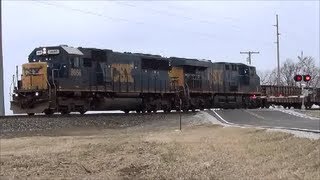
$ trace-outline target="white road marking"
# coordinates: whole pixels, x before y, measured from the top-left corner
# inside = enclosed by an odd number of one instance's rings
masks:
[[[238,124],[229,122],[221,117],[216,111],[217,110],[211,110],[218,118],[226,124],[235,126],[236,127],[247,127],[256,128],[273,129],[284,129],[288,130],[303,131],[318,133],[320,133],[320,130],[307,129],[301,128],[292,128],[288,127],[274,126],[257,126],[245,124]]]
[[[224,123],[232,125],[233,124],[235,123],[231,123],[222,118],[216,111],[217,110],[210,110],[214,113],[215,113],[216,116],[218,116],[218,118],[224,122]]]

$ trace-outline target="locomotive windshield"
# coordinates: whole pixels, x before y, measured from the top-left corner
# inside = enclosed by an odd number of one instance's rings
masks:
[[[39,48],[34,51],[34,52],[30,54],[29,58],[29,62],[49,62],[55,60],[59,57],[60,51],[59,49],[51,49],[43,48]]]
[[[249,70],[248,66],[241,65],[240,67],[239,65],[239,74],[242,75],[249,75]]]

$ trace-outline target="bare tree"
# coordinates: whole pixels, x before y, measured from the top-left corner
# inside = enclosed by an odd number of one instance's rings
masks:
[[[313,87],[320,87],[320,68],[316,66],[316,63],[313,57],[307,56],[306,57],[298,56],[297,59],[299,61],[295,62],[291,59],[287,59],[281,66],[280,69],[281,77],[280,81],[280,85],[293,86],[298,84],[294,81],[294,76],[298,74],[303,75],[309,74],[312,78],[310,79],[312,80],[307,83],[308,86]],[[277,70],[276,68],[271,71],[258,72],[259,77],[260,75],[261,84],[270,85],[276,85],[277,79]]]
[[[260,78],[260,83],[263,84],[268,84],[269,83],[268,79],[270,75],[271,72],[267,70],[268,71],[257,71],[257,73]]]
[[[268,77],[268,84],[271,85],[277,85],[277,68],[276,68],[272,70]],[[280,81],[280,85],[282,85],[283,84],[281,78]]]
[[[290,86],[294,86],[296,83],[293,78],[300,70],[299,66],[290,59],[287,59],[282,65],[280,70],[281,74],[281,84],[283,85]]]
[[[263,85],[276,85],[277,81],[275,80],[277,80],[277,76],[276,69],[275,69],[271,71],[269,70],[263,71],[259,71],[257,72],[259,77],[260,77],[260,83]]]
[[[309,56],[304,57],[298,56],[299,63],[298,61],[297,65],[299,69],[299,73],[303,75],[309,74],[312,77],[311,80],[307,85],[313,87],[320,87],[320,78],[319,71],[320,73],[320,68],[316,66],[316,64],[314,58]]]

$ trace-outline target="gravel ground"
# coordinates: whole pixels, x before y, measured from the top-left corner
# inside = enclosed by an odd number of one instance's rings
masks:
[[[167,114],[163,113],[151,114],[146,114],[142,115],[133,113],[128,115],[122,114],[90,114],[82,116],[82,115],[63,116],[59,115],[49,116],[36,116],[30,117],[26,116],[20,117],[22,116],[0,117],[0,137],[4,138],[8,137],[25,136],[36,135],[40,133],[48,135],[54,135],[57,130],[62,132],[67,129],[88,128],[103,129],[108,128],[115,129],[131,127],[135,128],[140,127],[147,126],[157,121],[157,126],[154,128],[167,128],[171,126],[178,128],[179,126],[179,113],[173,113]],[[182,120],[182,125],[193,125],[199,123],[201,124],[204,123],[203,118],[199,117],[199,114],[190,112],[181,114]],[[205,122],[209,123],[208,121]]]

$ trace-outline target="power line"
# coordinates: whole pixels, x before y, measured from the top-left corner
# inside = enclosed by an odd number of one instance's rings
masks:
[[[107,16],[103,14],[90,11],[77,8],[73,8],[68,6],[61,5],[50,3],[46,1],[32,0],[32,1],[43,4],[56,7],[59,8],[61,8],[73,11],[80,13],[96,16],[102,18],[106,19],[104,20],[120,21],[126,22],[128,23],[132,23],[140,25],[144,24],[146,25],[150,24],[149,25],[159,26],[160,25],[156,24],[152,24],[139,21],[134,21],[123,18],[116,18],[111,16]],[[204,37],[216,39],[218,36],[208,33],[199,32],[193,31],[183,31],[182,29],[182,32],[197,34]],[[162,29],[163,28],[170,30],[175,29],[171,27],[160,26]],[[181,29],[177,29],[180,31],[181,33]]]
[[[145,24],[144,22],[132,21],[127,19],[121,18],[117,18],[110,16],[106,16],[106,15],[95,12],[90,11],[77,8],[74,8],[60,4],[58,5],[59,4],[50,3],[47,1],[32,0],[32,1],[43,4],[56,7],[74,11],[79,12],[85,14],[93,15],[96,16],[107,19],[107,20],[116,21],[120,21],[133,23],[138,24]]]
[[[172,13],[167,11],[155,9],[154,8],[144,7],[143,9],[147,10],[152,11],[155,13],[163,15],[164,14],[168,15],[166,16],[182,18],[189,21],[194,20],[200,23],[204,24],[213,25],[216,27],[220,27],[219,23],[212,21],[200,19],[195,18],[182,15],[183,16],[176,14],[178,13]],[[141,6],[134,5],[117,1],[112,1],[112,2],[117,4],[120,5],[128,6],[129,7],[140,8]],[[229,27],[233,27],[234,30],[238,32],[240,32],[241,28],[232,24],[231,23]],[[262,45],[268,46],[272,46],[272,42],[262,42],[261,41]],[[238,19],[233,18],[229,17],[225,17],[222,19],[229,19],[229,21],[233,21],[233,22],[237,20],[238,22]],[[186,9],[174,7],[181,10],[187,11]],[[255,39],[254,42],[256,42]],[[217,37],[216,35],[215,37]],[[251,42],[251,39],[250,40]],[[253,42],[253,39],[252,40]]]
[[[59,4],[50,3],[46,1],[32,0],[35,2],[45,5],[52,6],[58,8],[62,8],[68,10],[74,11],[80,13],[95,16],[101,18],[104,20],[109,20],[117,22],[120,21],[128,23],[133,23],[139,25],[146,25],[151,26],[149,25],[156,26],[169,30],[170,33],[172,30],[173,29],[179,30],[179,32],[182,32],[196,34],[201,37],[206,38],[208,38],[216,40],[219,36],[209,33],[194,31],[189,31],[191,30],[185,31],[185,29],[180,28],[176,28],[165,26],[164,26],[157,24],[147,23],[140,21],[134,21],[123,18],[114,17],[105,15],[104,14],[91,11],[77,8],[67,6]],[[125,4],[128,6],[137,7],[137,6]],[[265,45],[268,44],[269,46],[269,43],[263,42],[261,42]],[[195,18],[189,18],[190,20]],[[171,14],[173,15],[171,16],[177,16],[175,15]],[[160,13],[160,11],[157,12]]]
[[[152,12],[163,15],[164,14],[168,16],[173,17],[183,18],[183,19],[191,21],[194,20],[198,22],[203,24],[214,25],[219,25],[219,23],[212,21],[203,19],[199,19],[183,15],[179,15],[176,13],[169,12],[167,11],[161,10],[150,8],[142,8],[150,11],[154,11]],[[135,7],[135,8],[139,7],[139,6],[131,4],[123,3],[124,2],[112,1],[115,3],[120,5],[124,5],[130,7]],[[231,24],[230,26],[234,28],[234,30],[238,31],[242,30],[239,27]]]
[[[249,51],[245,52],[240,52],[240,54],[248,54],[248,59],[247,57],[248,61],[248,64],[251,65],[251,55],[254,54],[259,54],[259,52]]]

